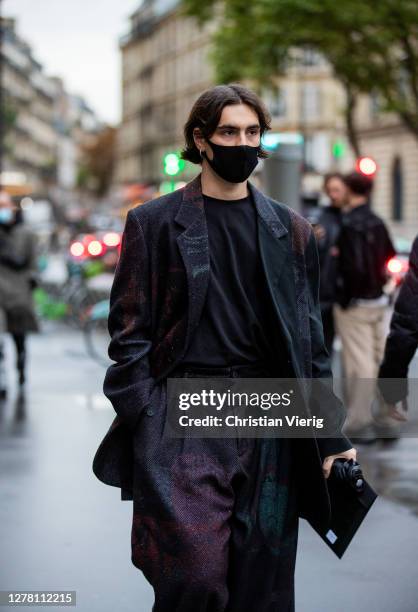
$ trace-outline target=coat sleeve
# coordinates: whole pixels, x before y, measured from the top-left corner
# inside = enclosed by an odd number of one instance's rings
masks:
[[[103,384],[104,394],[108,397],[121,421],[133,430],[145,406],[149,403],[154,381],[150,374],[149,353],[152,345],[151,338],[150,307],[150,282],[148,250],[143,230],[133,210],[128,213],[122,237],[121,250],[110,294],[110,308],[108,320],[108,329],[111,338],[108,349],[109,357],[115,362],[108,367]]]
[[[11,269],[17,271],[27,270],[31,275],[37,272],[37,237],[34,232],[30,231],[25,227],[24,241],[19,251],[13,251],[8,244],[4,245],[0,249],[0,262]]]
[[[28,260],[26,256],[18,254],[10,253],[4,253],[0,255],[0,263],[15,271],[19,271],[24,270],[28,267]]]
[[[396,255],[397,253],[388,230],[385,224],[383,224],[385,236],[385,263],[390,259]]]
[[[39,245],[39,241],[37,235],[31,231],[30,234],[30,238],[28,242],[28,268],[29,276],[32,281],[36,281],[39,272],[38,267]]]
[[[308,291],[310,328],[312,352],[312,377],[328,379],[331,383],[333,377],[330,362],[330,358],[325,345],[319,299],[319,286],[320,274],[318,252],[315,237],[311,231],[307,244],[305,255]],[[342,432],[340,437],[334,438],[317,438],[319,450],[322,459],[328,456],[340,453],[352,448],[353,444]],[[342,403],[334,394],[332,389],[328,389],[325,383],[323,391],[332,408],[339,412],[337,419],[340,423],[340,432],[345,419],[345,410]]]
[[[409,365],[418,347],[418,236],[414,241],[409,260],[409,268],[395,303],[388,337],[386,341],[384,356],[379,372],[378,385],[385,400],[389,403],[396,403],[406,397],[408,393],[408,380],[407,380]],[[386,381],[384,379],[400,379],[397,381]]]

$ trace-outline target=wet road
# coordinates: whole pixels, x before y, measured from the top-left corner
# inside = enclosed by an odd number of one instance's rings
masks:
[[[30,367],[26,401],[13,394],[0,411],[0,589],[77,590],[77,609],[86,612],[151,612],[153,590],[130,561],[130,535],[132,502],[120,502],[119,490],[104,485],[96,479],[91,470],[91,462],[96,449],[112,420],[114,413],[101,392],[104,370],[87,357],[79,334],[53,325],[45,326],[43,333],[30,338]],[[416,481],[418,458],[417,439],[408,439],[391,446],[361,448],[359,459],[367,463],[366,472],[372,484],[382,492],[343,560],[339,561],[303,520],[301,526],[296,576],[297,612],[417,612],[418,519],[414,511],[418,506],[418,489]],[[10,388],[14,387],[14,372],[10,371]],[[9,361],[12,345],[8,344]]]

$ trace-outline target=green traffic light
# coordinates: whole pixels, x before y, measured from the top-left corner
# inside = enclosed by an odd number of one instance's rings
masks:
[[[338,159],[344,157],[346,148],[344,142],[338,140],[334,142],[332,149],[332,151],[334,158]]]
[[[184,168],[185,163],[183,159],[181,159],[177,153],[169,153],[164,156],[163,161],[164,169],[164,173],[170,176],[174,176],[180,173]]]

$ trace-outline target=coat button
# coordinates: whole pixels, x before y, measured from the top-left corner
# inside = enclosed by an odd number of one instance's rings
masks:
[[[154,408],[148,407],[146,410],[146,414],[149,416],[153,416],[155,413],[153,409]]]

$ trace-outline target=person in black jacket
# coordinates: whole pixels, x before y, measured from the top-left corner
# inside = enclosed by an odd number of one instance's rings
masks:
[[[333,345],[335,334],[333,307],[336,301],[336,291],[338,264],[338,253],[336,246],[341,227],[342,208],[347,204],[347,188],[345,184],[343,174],[333,173],[325,176],[324,183],[324,189],[330,201],[330,205],[324,208],[314,229],[318,244],[320,268],[320,301],[325,343],[328,353],[332,356]]]
[[[384,357],[379,370],[378,386],[388,409],[388,416],[398,420],[405,420],[405,416],[396,405],[408,396],[408,369],[418,347],[418,235],[414,241],[409,259],[409,269],[396,300],[390,326],[390,332],[386,341]],[[398,379],[396,383],[392,380],[388,381],[384,379]]]
[[[368,177],[355,172],[345,178],[348,191],[348,212],[343,214],[341,231],[337,243],[338,253],[338,274],[337,303],[334,308],[336,327],[342,342],[342,357],[344,374],[347,379],[346,389],[347,411],[346,431],[356,438],[367,437],[373,439],[375,435],[371,407],[374,398],[378,369],[383,356],[385,337],[384,319],[388,308],[389,298],[384,292],[384,287],[388,279],[386,268],[387,261],[396,254],[387,229],[382,219],[373,212],[370,205],[370,196],[374,182]]]

